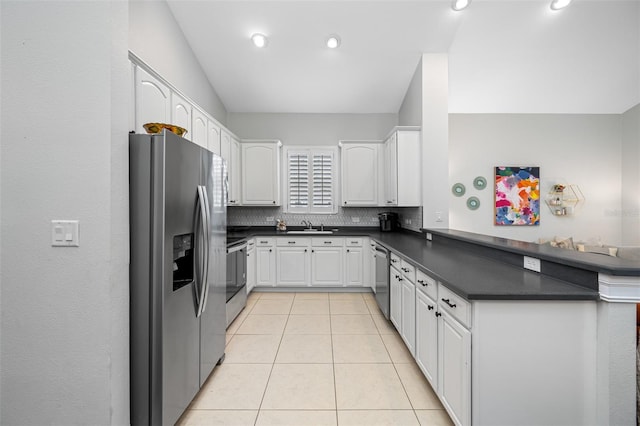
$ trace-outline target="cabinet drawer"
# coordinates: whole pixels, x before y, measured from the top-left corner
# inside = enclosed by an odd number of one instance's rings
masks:
[[[344,242],[343,238],[312,238],[312,246],[315,247],[342,247],[344,243]]]
[[[459,296],[441,284],[438,290],[438,300],[439,308],[444,310],[450,314],[468,328],[471,328],[471,304],[463,298]]]
[[[345,245],[349,247],[361,247],[363,244],[363,238],[345,238]]]
[[[401,262],[401,270],[405,278],[412,282],[413,283],[415,283],[416,274],[416,270],[414,265],[403,260]]]
[[[437,300],[437,281],[420,270],[416,270],[416,287],[422,291],[432,299]]]
[[[401,260],[399,256],[392,252],[390,254],[390,261],[391,265],[399,269],[401,266]]]
[[[261,238],[259,237],[255,239],[255,242],[256,246],[271,246],[275,245],[275,239],[273,238]]]
[[[280,247],[283,246],[309,246],[310,244],[310,239],[308,238],[278,238],[276,242],[276,245]]]

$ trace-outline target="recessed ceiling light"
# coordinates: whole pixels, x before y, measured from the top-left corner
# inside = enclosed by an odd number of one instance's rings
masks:
[[[460,11],[468,7],[471,2],[471,0],[453,0],[452,4],[451,8],[455,11]]]
[[[339,36],[335,35],[330,35],[328,38],[326,43],[328,48],[333,49],[338,48],[341,42],[341,41]]]
[[[256,33],[251,36],[251,39],[255,46],[261,48],[265,47],[267,44],[267,38],[264,34]]]
[[[550,5],[551,10],[558,10],[562,9],[566,7],[570,4],[572,0],[553,0]]]

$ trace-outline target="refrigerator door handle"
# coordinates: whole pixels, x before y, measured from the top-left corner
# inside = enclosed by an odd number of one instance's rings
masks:
[[[196,221],[197,226],[198,225],[195,230],[197,240],[200,240],[200,244],[196,244],[197,251],[196,256],[197,261],[196,280],[194,284],[194,291],[197,308],[196,317],[200,317],[202,310],[202,290],[206,277],[205,261],[207,254],[207,241],[206,226],[207,220],[205,206],[204,207],[205,201],[202,186],[198,186],[197,190],[198,196],[196,208],[196,218],[199,214],[199,221]]]
[[[206,219],[205,228],[206,241],[205,246],[206,247],[205,254],[205,278],[203,281],[201,299],[202,300],[201,304],[200,315],[204,312],[206,308],[209,289],[209,268],[210,256],[211,246],[210,248],[211,240],[211,226],[210,222],[211,216],[210,207],[206,187],[202,186],[202,191],[204,198],[205,215]]]

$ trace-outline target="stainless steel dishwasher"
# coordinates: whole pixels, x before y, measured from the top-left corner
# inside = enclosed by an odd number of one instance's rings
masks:
[[[385,318],[389,319],[390,301],[389,276],[389,251],[385,248],[376,244],[375,249],[376,266],[375,271],[375,279],[376,299],[377,303]]]

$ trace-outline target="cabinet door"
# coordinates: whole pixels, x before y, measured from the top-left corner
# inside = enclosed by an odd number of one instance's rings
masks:
[[[192,129],[191,125],[192,117],[192,106],[188,102],[175,92],[172,92],[171,99],[171,110],[172,110],[170,123],[187,129],[187,134],[183,136],[187,139],[192,140]]]
[[[246,264],[247,272],[247,282],[246,287],[249,294],[256,285],[256,249],[248,249],[247,252],[247,266]]]
[[[273,287],[276,283],[276,273],[275,248],[268,246],[261,247],[256,247],[255,251],[256,255],[256,269],[255,273],[256,281],[256,286],[264,286]]]
[[[397,158],[397,133],[394,133],[385,143],[385,160],[384,158],[385,169],[384,173],[385,177],[385,200],[384,205],[392,206],[397,205],[398,201]],[[413,181],[413,185],[417,184]]]
[[[223,159],[227,162],[227,167],[230,168],[231,156],[231,134],[224,129],[221,129],[220,142],[220,154]]]
[[[437,304],[425,294],[421,291],[416,291],[416,334],[415,357],[417,363],[434,390],[438,389],[437,382],[438,338],[437,340],[438,326],[438,322],[435,314],[437,310]]]
[[[279,177],[280,173],[279,164],[279,144],[275,142],[271,143],[241,143],[241,149],[242,177],[241,181],[242,191],[242,205],[261,205],[276,206],[280,204],[279,187]]]
[[[471,351],[471,333],[459,323],[445,312],[442,313],[439,323],[438,341],[439,349],[438,359],[439,385],[439,396],[455,424],[467,425],[471,423],[470,397],[471,393],[471,371],[470,367]]]
[[[277,286],[309,286],[309,253],[307,247],[277,247]]]
[[[240,152],[240,144],[238,140],[231,136],[229,171],[229,205],[241,205],[240,190],[241,169]]]
[[[208,148],[207,135],[208,137],[208,121],[206,115],[198,109],[193,108],[192,125],[192,133],[190,139],[195,143],[204,148]]]
[[[342,200],[343,206],[376,206],[379,204],[378,195],[378,180],[379,172],[378,168],[379,144],[354,144],[344,143],[341,149],[342,196]]]
[[[221,156],[221,129],[219,125],[217,125],[213,120],[208,120],[208,129],[207,146],[209,150]]]
[[[370,287],[371,287],[374,293],[376,293],[376,258],[375,243],[370,242],[369,247],[370,247],[369,252],[369,264],[368,262],[369,269],[368,278]]]
[[[312,248],[311,253],[311,286],[343,286],[343,247],[323,247],[321,248]]]
[[[171,105],[170,92],[169,88],[140,67],[136,66],[135,69],[135,125],[136,133],[147,133],[142,124],[154,122],[167,123],[171,122]]]
[[[412,355],[415,355],[415,286],[411,281],[406,278],[404,278],[402,282],[401,293],[401,320],[402,330],[401,335],[407,347]]]
[[[390,319],[391,321],[400,333],[402,329],[401,324],[401,305],[402,283],[403,279],[401,273],[397,269],[392,267],[390,270],[390,275],[389,279],[390,283]]]
[[[397,206],[421,206],[421,168],[420,131],[414,130],[397,131],[397,165],[396,169],[397,173]]]
[[[364,278],[364,273],[365,269],[364,267],[365,259],[363,249],[362,247],[347,247],[345,250],[345,285],[348,286],[361,287],[365,285]]]

